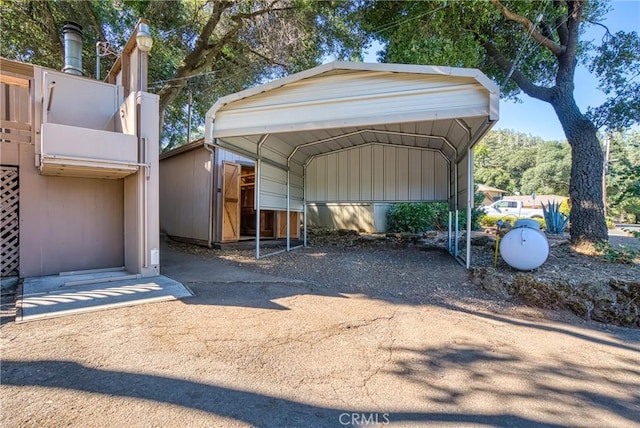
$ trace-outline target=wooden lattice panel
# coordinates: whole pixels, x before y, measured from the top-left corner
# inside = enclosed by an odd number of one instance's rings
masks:
[[[4,277],[18,275],[19,263],[19,220],[18,216],[19,198],[18,173],[17,168],[3,167],[0,170],[0,227],[0,276]]]

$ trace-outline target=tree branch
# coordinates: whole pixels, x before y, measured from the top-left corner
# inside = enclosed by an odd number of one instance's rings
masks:
[[[553,40],[553,31],[549,25],[545,21],[541,21],[540,24],[542,35],[547,38],[551,40]]]
[[[51,42],[54,47],[59,53],[62,63],[64,63],[64,46],[58,32],[57,26],[48,2],[34,2],[38,6],[37,9],[41,14],[33,19],[43,24]]]
[[[591,20],[587,20],[585,21],[590,23],[590,24],[599,26],[605,29],[605,35],[603,36],[603,40],[605,40],[607,38],[612,37],[612,35],[609,28],[605,25],[601,23]]]
[[[567,22],[566,16],[561,16],[556,19],[555,23],[555,27],[559,38],[559,41],[562,46],[566,46],[569,37],[568,33]],[[566,5],[565,1],[557,0],[553,2],[556,9],[559,9]]]
[[[501,13],[506,19],[519,24],[529,31],[534,39],[540,44],[544,46],[557,56],[561,55],[564,51],[564,47],[555,43],[554,41],[546,37],[538,31],[536,29],[534,24],[530,20],[525,17],[512,12],[508,9],[498,0],[491,0],[492,4],[499,9]]]
[[[262,9],[259,9],[255,11],[247,13],[239,13],[232,16],[231,19],[237,22],[243,19],[247,19],[255,17],[266,13],[280,11],[293,9],[289,7],[285,8],[277,8],[273,7],[280,1],[278,0],[273,0],[268,6]]]
[[[523,92],[532,97],[546,102],[550,102],[552,95],[552,89],[536,85],[517,69],[512,72],[511,77],[522,90]],[[510,71],[513,65],[510,61],[506,60],[499,50],[490,42],[485,42],[482,44],[490,59],[496,64],[506,73]]]
[[[195,44],[194,48],[184,59],[172,77],[173,79],[187,77],[196,74],[207,65],[198,67],[202,60],[208,56],[212,48],[209,44],[209,40],[221,19],[224,10],[232,6],[232,2],[215,2],[211,15],[205,24]],[[160,111],[163,112],[166,108],[179,94],[181,87],[174,85],[166,85],[161,88],[158,94],[160,98]],[[163,120],[161,114],[161,121]]]
[[[83,5],[87,12],[98,37],[98,41],[106,41],[106,38],[102,29],[101,25],[98,21],[97,17],[89,1],[82,1]]]
[[[272,65],[276,65],[282,67],[286,70],[288,70],[288,65],[286,64],[281,63],[272,58],[270,58],[255,50],[251,48],[248,48],[249,52],[250,52],[264,60],[268,63]]]
[[[576,64],[577,50],[579,38],[579,29],[583,8],[583,2],[579,0],[577,1],[567,1],[567,12],[566,19],[567,39],[565,45],[565,52],[557,57],[559,66],[556,78],[556,83],[560,84],[567,83],[573,84]]]

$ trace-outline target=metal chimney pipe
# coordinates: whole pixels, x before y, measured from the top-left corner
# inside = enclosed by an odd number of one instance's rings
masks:
[[[75,75],[82,75],[82,26],[74,22],[66,21],[63,26],[64,48],[64,64],[63,72]]]

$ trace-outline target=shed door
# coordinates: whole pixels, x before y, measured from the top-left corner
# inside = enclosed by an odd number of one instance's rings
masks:
[[[223,176],[222,191],[223,197],[222,230],[222,242],[238,241],[240,237],[240,188],[241,165],[228,162],[223,162]]]
[[[17,168],[3,166],[0,170],[0,197],[1,213],[0,218],[1,226],[0,249],[1,247],[0,264],[0,277],[17,276],[19,264],[19,221],[18,214],[19,198],[18,175]]]

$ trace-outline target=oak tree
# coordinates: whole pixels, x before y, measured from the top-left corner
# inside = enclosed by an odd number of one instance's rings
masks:
[[[353,20],[372,38],[380,40],[385,46],[379,57],[382,61],[392,62],[443,65],[479,68],[501,85],[503,98],[516,98],[521,93],[548,103],[553,107],[571,148],[571,167],[569,193],[572,200],[571,219],[571,234],[573,242],[584,241],[594,243],[608,238],[605,222],[602,189],[603,152],[596,133],[600,126],[615,130],[637,123],[640,116],[640,43],[637,33],[608,33],[599,45],[581,39],[586,25],[596,25],[606,12],[607,3],[595,1],[548,0],[535,2],[501,0],[479,1],[371,1],[363,0],[354,9]],[[578,63],[585,63],[599,77],[601,89],[609,96],[604,105],[582,112],[575,102],[576,83],[575,74]]]
[[[329,53],[342,59],[356,55],[363,40],[345,24],[347,4],[339,2],[317,2],[305,0],[252,0],[230,1],[220,0],[160,1],[138,0],[107,1],[93,0],[76,1],[62,0],[1,0],[2,19],[0,27],[0,56],[58,69],[62,68],[64,55],[61,29],[64,21],[71,20],[82,24],[84,35],[83,42],[84,72],[85,76],[95,76],[95,43],[108,40],[117,53],[124,45],[140,16],[150,20],[154,44],[149,60],[149,90],[160,96],[160,126],[163,145],[167,149],[186,142],[187,100],[191,99],[193,104],[194,128],[203,123],[205,113],[218,98],[268,80],[315,66]],[[116,57],[104,57],[102,61],[102,79]]]

